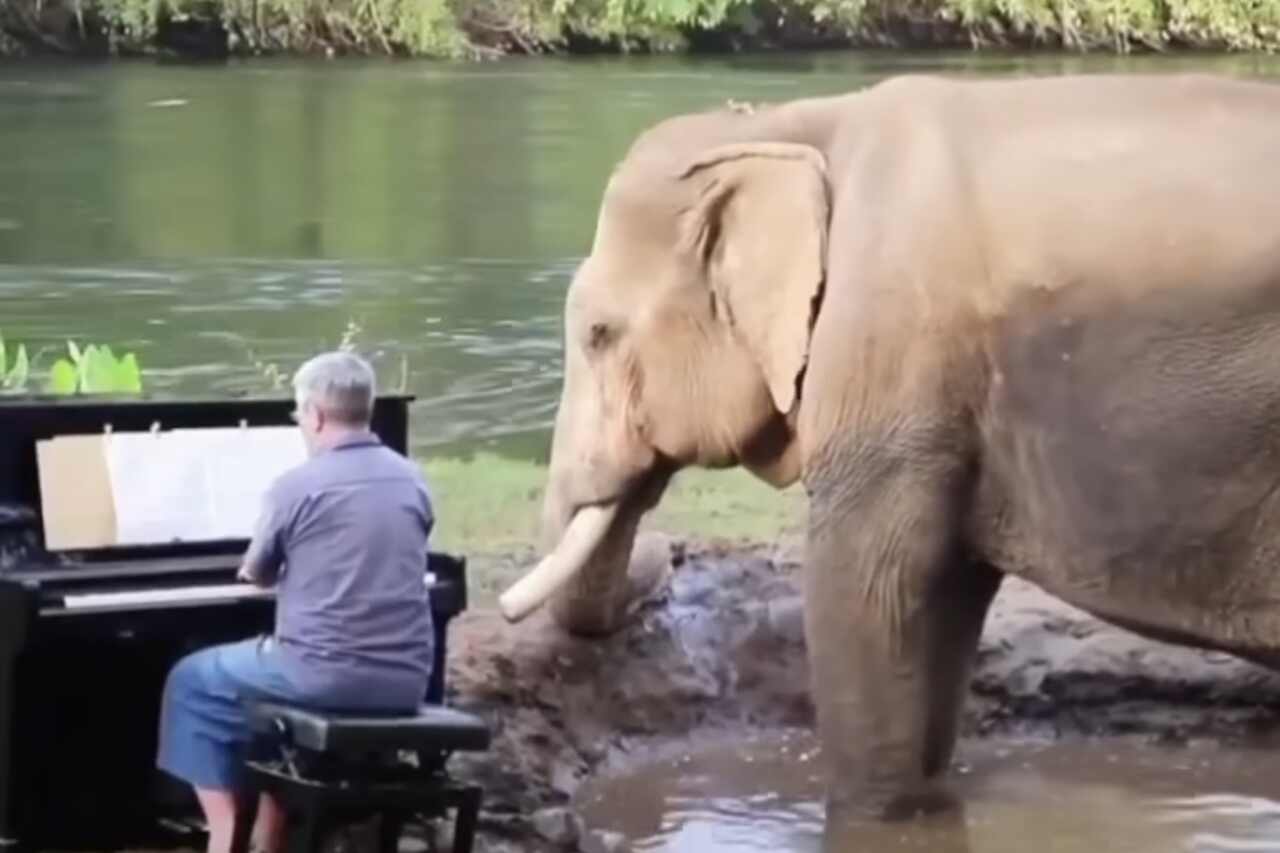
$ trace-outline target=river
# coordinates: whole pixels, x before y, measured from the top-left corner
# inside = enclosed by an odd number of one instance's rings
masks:
[[[703,58],[524,59],[472,65],[429,62],[264,60],[223,65],[0,63],[0,336],[40,353],[36,368],[47,367],[69,338],[137,352],[150,391],[197,395],[269,391],[273,367],[285,374],[311,353],[338,343],[350,322],[360,327],[355,342],[375,361],[383,386],[414,393],[412,448],[417,455],[462,456],[480,448],[521,459],[544,459],[559,384],[559,316],[564,287],[590,242],[600,193],[609,171],[639,131],[669,114],[721,105],[728,99],[756,101],[844,91],[895,73],[918,71],[996,74],[1203,68],[1250,74],[1280,73],[1280,59],[1232,56],[1189,59],[851,52]]]

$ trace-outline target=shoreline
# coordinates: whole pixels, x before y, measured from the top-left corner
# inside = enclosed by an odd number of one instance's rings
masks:
[[[1280,10],[1249,10],[1225,0],[1138,0],[1119,11],[1107,0],[1026,0],[1013,4],[982,0],[930,0],[905,8],[892,0],[846,3],[839,0],[761,0],[708,4],[695,0],[639,4],[618,11],[575,3],[511,6],[500,0],[373,0],[358,4],[327,0],[309,7],[273,0],[248,5],[221,0],[184,0],[155,4],[141,0],[83,4],[69,0],[5,0],[0,3],[0,58],[56,56],[95,60],[133,57],[176,60],[222,60],[245,57],[385,57],[489,60],[516,56],[675,53],[699,55],[847,50],[967,50],[997,54],[1010,50],[1048,54],[1253,52],[1270,53],[1280,49]]]

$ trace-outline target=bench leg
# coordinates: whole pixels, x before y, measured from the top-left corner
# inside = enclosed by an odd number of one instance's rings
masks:
[[[285,853],[319,853],[322,838],[318,808],[318,804],[309,804],[300,808],[296,806],[290,809],[286,826]]]
[[[377,853],[397,853],[399,840],[404,824],[404,817],[398,812],[389,810],[382,812],[379,818]]]
[[[479,787],[468,786],[459,793],[455,826],[453,849],[453,853],[472,853],[478,821],[478,817],[481,800],[481,791]]]

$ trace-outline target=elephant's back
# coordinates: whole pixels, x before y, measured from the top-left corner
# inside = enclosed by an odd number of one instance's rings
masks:
[[[962,113],[973,124],[956,144],[969,147],[971,214],[983,246],[985,280],[979,285],[983,359],[990,379],[983,414],[991,468],[1029,505],[1019,511],[1062,545],[1104,556],[1179,547],[1177,539],[1210,537],[1280,485],[1280,157],[1280,86],[1189,76],[1170,79],[1081,78],[1051,84],[1013,83],[1002,101],[981,87]]]

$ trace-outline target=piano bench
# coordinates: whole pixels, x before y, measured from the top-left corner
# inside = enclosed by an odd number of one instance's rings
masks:
[[[490,742],[490,731],[480,718],[449,708],[425,704],[412,716],[356,715],[324,712],[273,702],[248,702],[246,707],[253,736],[270,740],[283,757],[272,761],[245,760],[247,787],[238,814],[230,853],[246,853],[260,792],[271,793],[287,813],[286,846],[287,853],[314,853],[329,830],[379,816],[379,853],[395,853],[405,823],[412,817],[441,817],[448,808],[456,810],[453,853],[471,853],[482,794],[479,786],[453,781],[443,769],[453,751],[486,751]]]

